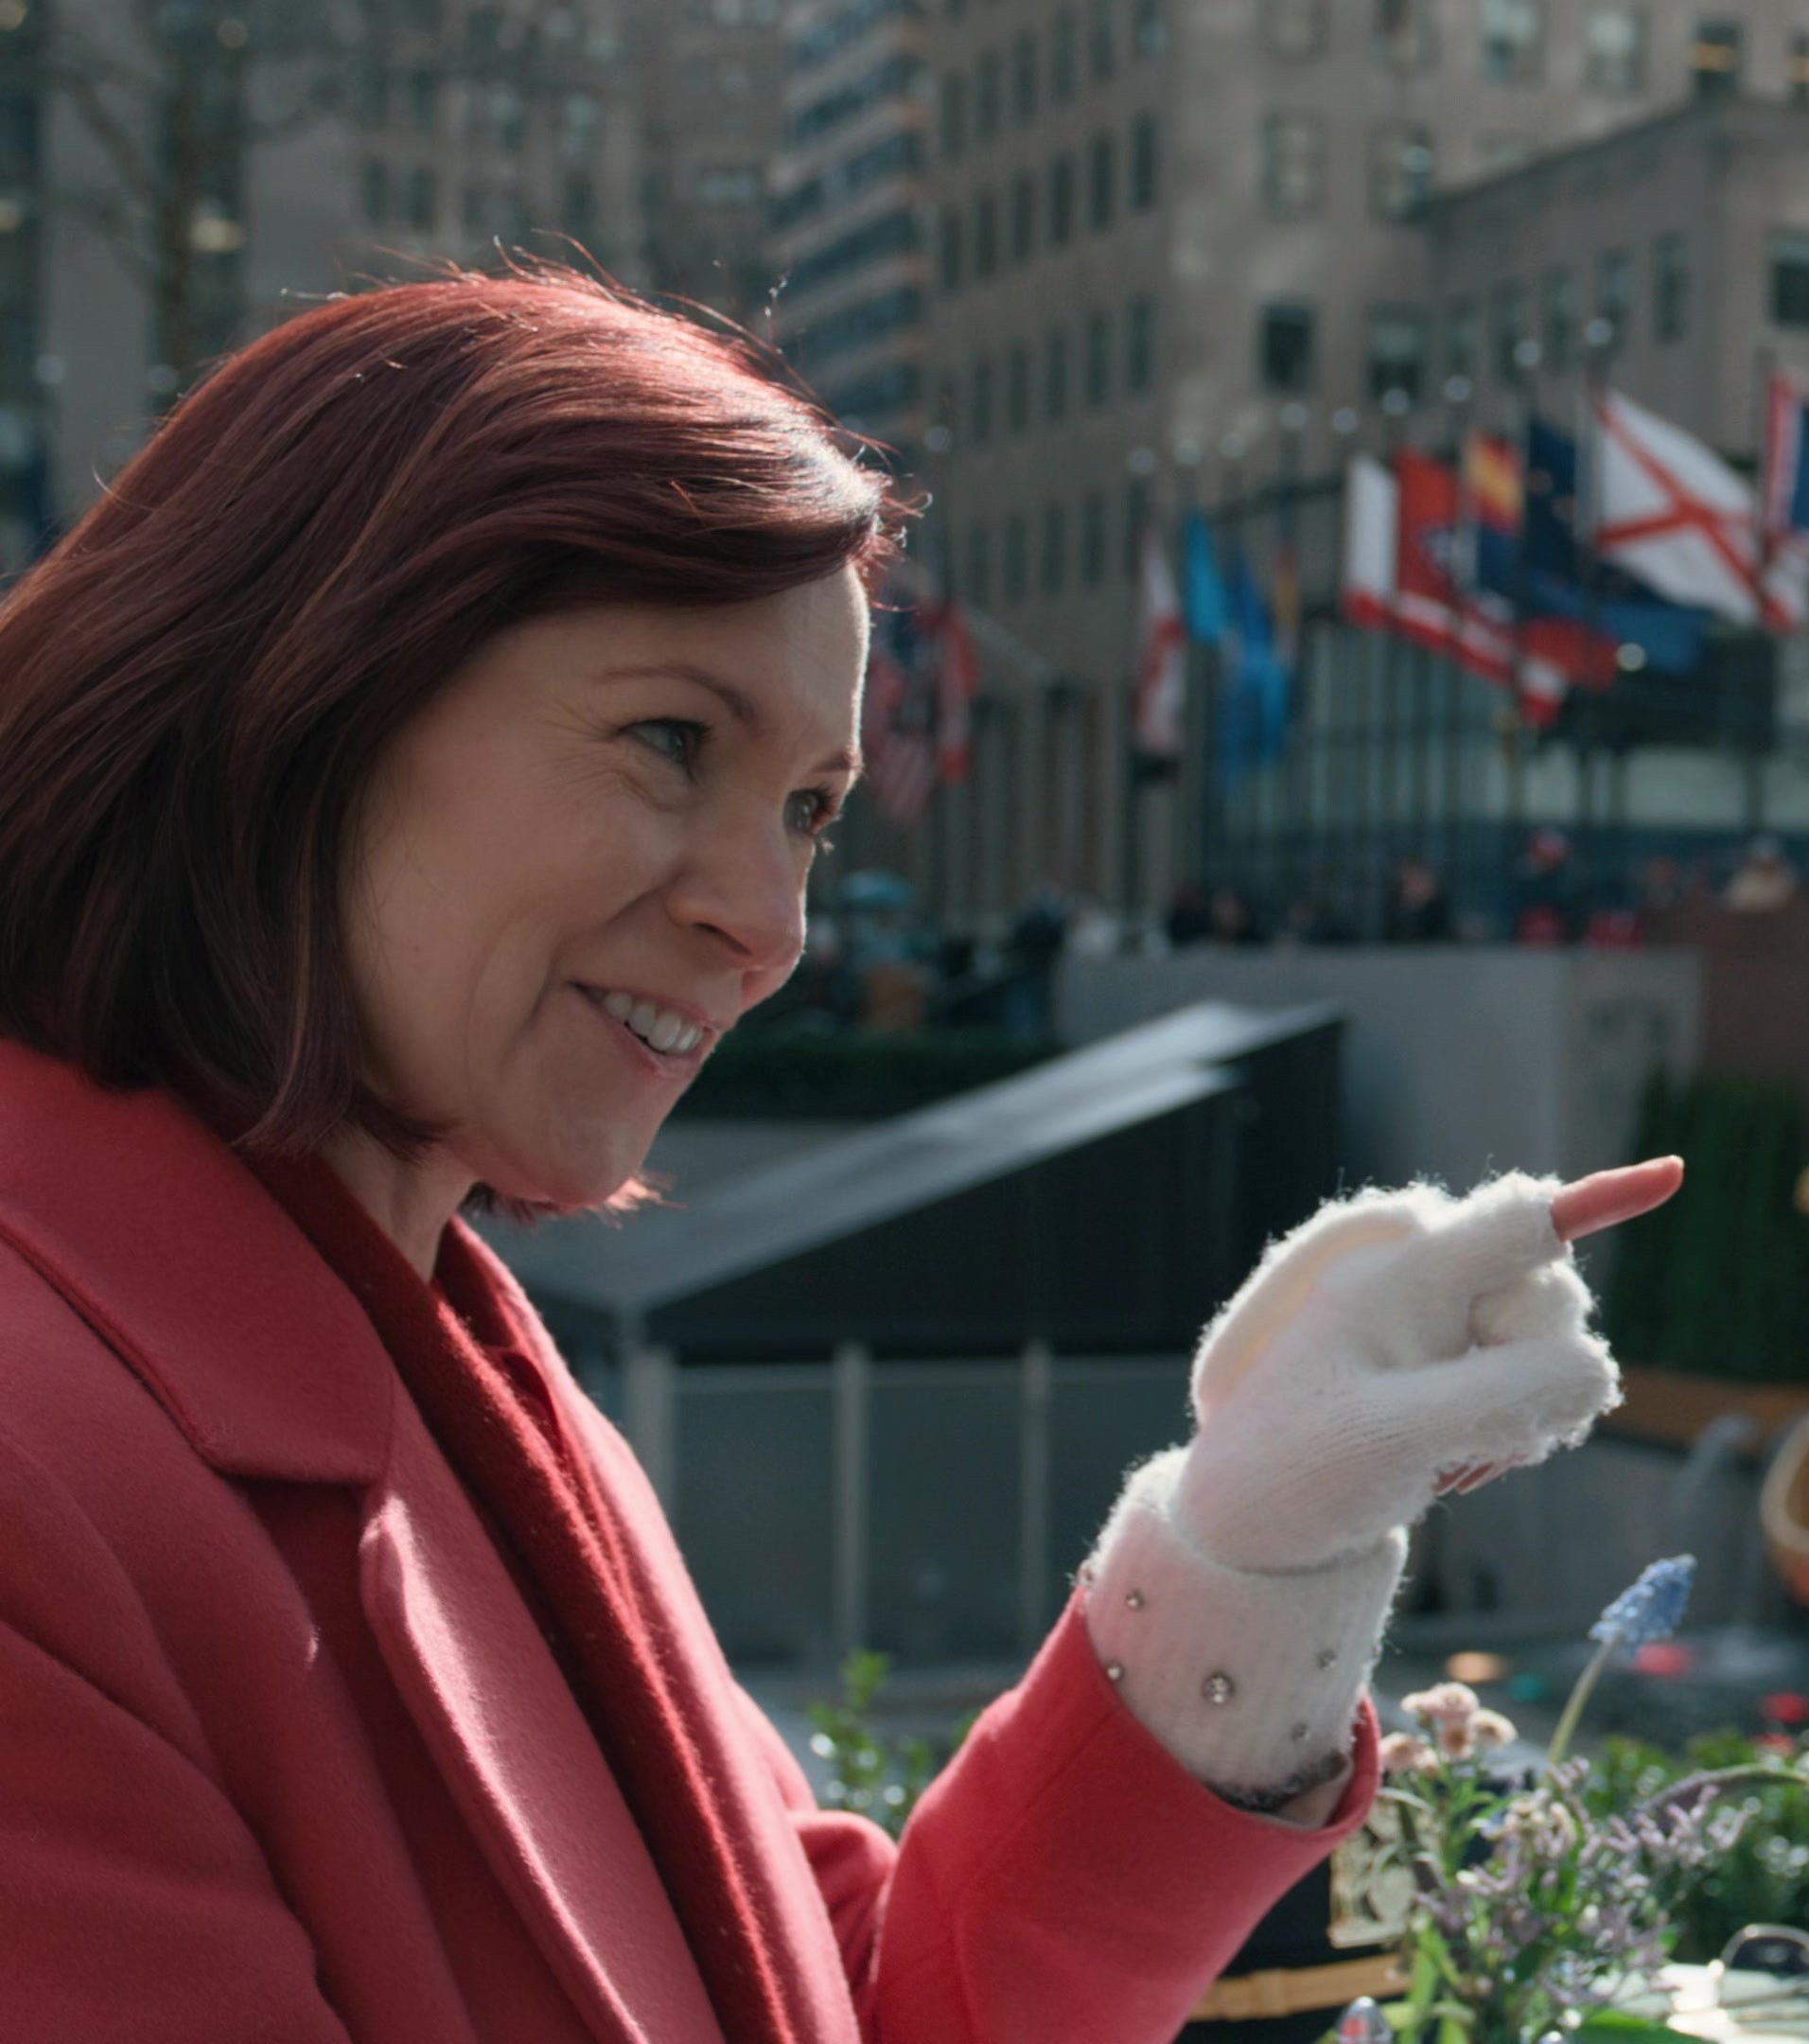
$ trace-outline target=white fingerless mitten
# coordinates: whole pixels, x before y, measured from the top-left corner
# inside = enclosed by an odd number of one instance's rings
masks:
[[[1194,1773],[1232,1791],[1258,1794],[1310,1778],[1344,1747],[1406,1556],[1406,1530],[1432,1502],[1440,1474],[1465,1466],[1530,1464],[1580,1436],[1619,1399],[1618,1375],[1604,1345],[1586,1330],[1591,1299],[1550,1218],[1555,1182],[1509,1173],[1460,1201],[1425,1184],[1334,1203],[1276,1244],[1204,1334],[1194,1362],[1195,1439],[1134,1472],[1090,1562],[1089,1631],[1129,1705]]]

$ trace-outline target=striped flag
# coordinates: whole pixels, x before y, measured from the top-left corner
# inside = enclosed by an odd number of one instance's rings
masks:
[[[977,662],[964,609],[951,597],[938,607],[930,637],[936,651],[937,757],[940,778],[945,784],[964,782],[970,775],[972,761],[972,706],[978,681]]]
[[[933,700],[921,661],[913,656],[907,667],[887,628],[900,623],[897,615],[877,619],[870,643],[863,714],[862,745],[867,765],[866,781],[882,814],[894,824],[907,829],[922,820],[937,783],[937,756]]]
[[[1137,750],[1149,759],[1176,760],[1185,752],[1186,636],[1173,568],[1159,533],[1152,522],[1142,541],[1140,651],[1133,708],[1133,738]]]

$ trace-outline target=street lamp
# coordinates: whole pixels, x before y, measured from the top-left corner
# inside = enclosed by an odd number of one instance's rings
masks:
[[[1447,378],[1442,387],[1442,395],[1446,403],[1454,408],[1461,407],[1468,403],[1474,393],[1473,383],[1467,376],[1461,374],[1454,374]]]
[[[1348,438],[1359,431],[1361,424],[1361,415],[1355,407],[1343,406],[1334,411],[1330,422],[1333,432],[1342,438]]]
[[[1396,384],[1383,393],[1380,401],[1381,410],[1391,419],[1397,420],[1405,416],[1412,409],[1412,399],[1408,391]]]
[[[1281,407],[1277,416],[1279,425],[1288,432],[1298,433],[1306,429],[1309,416],[1308,407],[1298,400],[1291,400]]]
[[[1521,338],[1515,343],[1512,352],[1513,366],[1519,375],[1529,378],[1537,371],[1542,361],[1542,350],[1540,343],[1535,338],[1529,336]]]

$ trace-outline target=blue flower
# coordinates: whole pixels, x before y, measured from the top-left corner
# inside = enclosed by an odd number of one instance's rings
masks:
[[[1695,1567],[1695,1557],[1687,1555],[1658,1561],[1648,1567],[1636,1582],[1608,1606],[1589,1631],[1589,1638],[1605,1643],[1619,1643],[1634,1649],[1670,1637],[1680,1624],[1690,1596]]]

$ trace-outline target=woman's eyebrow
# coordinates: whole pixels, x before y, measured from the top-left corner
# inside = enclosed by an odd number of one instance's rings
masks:
[[[718,696],[740,725],[756,740],[767,735],[771,721],[755,696],[734,682],[694,663],[683,661],[664,661],[603,670],[597,678],[607,680],[663,678],[686,680]],[[864,762],[858,748],[842,747],[825,756],[812,771],[845,773],[858,779],[864,770]]]

